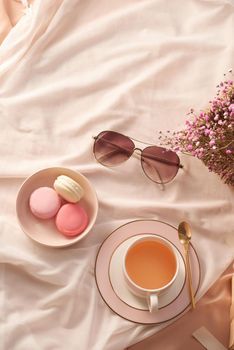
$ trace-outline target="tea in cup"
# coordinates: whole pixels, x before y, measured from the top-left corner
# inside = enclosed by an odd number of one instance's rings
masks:
[[[166,292],[176,279],[178,272],[179,265],[178,260],[174,246],[167,240],[158,236],[146,235],[137,239],[129,246],[124,256],[123,263],[123,272],[127,285],[131,292],[140,297],[146,298],[148,303],[149,311],[154,312],[158,310],[158,296]]]

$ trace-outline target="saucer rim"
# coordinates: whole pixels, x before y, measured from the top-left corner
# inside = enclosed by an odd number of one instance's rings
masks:
[[[110,283],[113,290],[113,291],[120,300],[127,305],[132,308],[137,310],[148,311],[148,309],[141,309],[133,306],[129,304],[121,298],[120,297],[113,286],[110,274],[110,267],[113,256],[118,248],[125,242],[128,240],[132,239],[131,238],[144,235],[144,233],[139,233],[141,234],[137,234],[128,238],[127,238],[118,245],[112,253],[109,261],[108,268],[108,274]],[[175,298],[167,304],[159,308],[158,310],[160,310],[168,306],[176,300],[182,292],[185,286],[187,279],[186,273],[185,260],[183,256],[176,246],[169,239],[162,236],[158,234],[151,233],[147,233],[147,235],[157,236],[163,238],[172,244],[173,246],[181,257],[185,268],[185,272],[182,286],[179,291]]]
[[[183,310],[169,319],[163,321],[157,322],[140,322],[125,317],[121,315],[110,306],[105,299],[99,287],[99,285],[97,279],[96,270],[97,262],[99,255],[100,251],[108,238],[118,230],[123,227],[131,223],[137,222],[148,221],[155,222],[159,222],[169,226],[176,230],[178,229],[176,227],[161,220],[151,219],[135,219],[137,220],[132,220],[119,226],[114,230],[104,239],[99,248],[96,255],[94,269],[94,275],[97,288],[101,297],[104,302],[112,312],[120,317],[125,320],[135,324],[146,325],[159,325],[170,321],[177,318],[177,317],[182,316],[189,307],[191,305],[191,301],[187,304]],[[196,296],[200,287],[201,281],[201,266],[199,258],[196,250],[191,242],[190,243],[190,244],[193,249],[197,259],[199,273],[199,277],[197,287],[194,293],[194,297]]]

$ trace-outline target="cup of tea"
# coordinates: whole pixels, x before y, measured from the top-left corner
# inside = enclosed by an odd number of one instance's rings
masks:
[[[148,307],[150,312],[154,312],[158,310],[158,299],[159,295],[166,293],[168,289],[174,282],[178,274],[179,264],[174,246],[167,240],[158,236],[154,236],[149,234],[135,240],[128,248],[123,259],[123,273],[128,287],[131,292],[140,297],[147,299]]]

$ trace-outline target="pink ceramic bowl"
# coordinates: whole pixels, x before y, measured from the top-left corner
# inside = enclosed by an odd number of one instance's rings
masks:
[[[92,228],[96,219],[98,210],[98,202],[95,190],[91,184],[85,176],[78,172],[70,169],[59,167],[54,167],[41,170],[37,172],[28,178],[26,180],[22,185],[18,193],[16,204],[16,210],[19,223],[22,229],[26,234],[29,237],[35,241],[43,245],[53,247],[62,247],[69,246],[85,238]],[[79,203],[87,212],[89,219],[89,223],[85,230],[80,235],[68,238],[58,231],[55,224],[55,218],[48,220],[40,220],[33,215],[29,207],[29,199],[32,192],[39,187],[45,186],[52,187],[55,180],[59,175],[67,175],[79,183],[84,188],[84,195],[79,202]]]

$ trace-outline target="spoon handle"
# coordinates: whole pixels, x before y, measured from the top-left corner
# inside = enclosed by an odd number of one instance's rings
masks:
[[[192,278],[191,269],[189,253],[189,243],[187,244],[185,244],[185,249],[186,267],[188,281],[188,285],[190,296],[192,307],[194,310],[195,308],[195,302],[193,289],[192,284]]]

